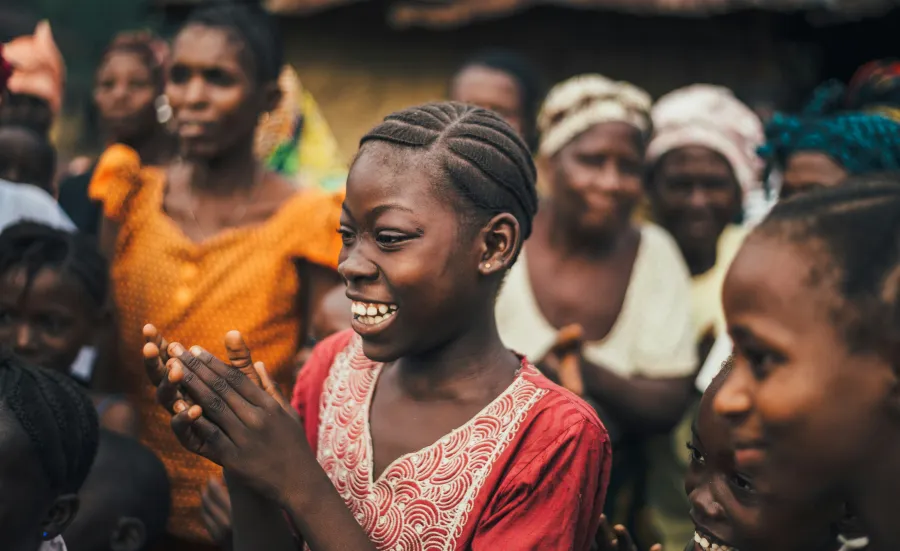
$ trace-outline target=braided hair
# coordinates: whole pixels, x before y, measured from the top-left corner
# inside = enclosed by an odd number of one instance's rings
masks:
[[[818,151],[826,154],[841,164],[852,175],[886,171],[900,170],[900,122],[878,112],[846,111],[846,91],[843,85],[833,80],[819,86],[810,102],[799,116],[776,114],[766,128],[766,144],[759,149],[760,155],[772,165],[784,167],[793,154],[803,151]]]
[[[538,111],[541,105],[545,91],[541,77],[536,69],[529,60],[515,52],[501,49],[493,49],[479,52],[464,62],[454,75],[459,75],[467,69],[475,67],[483,67],[502,72],[511,77],[515,82],[519,90],[521,105],[521,117],[523,128],[523,135],[528,146],[535,152],[538,144],[537,125]]]
[[[196,25],[227,30],[245,46],[256,75],[257,83],[269,83],[278,81],[284,61],[284,47],[281,33],[276,21],[267,13],[258,0],[208,0],[204,5],[196,10],[188,18],[184,26]]]
[[[43,269],[51,268],[78,281],[98,308],[106,304],[109,283],[108,266],[105,259],[91,240],[80,234],[72,233],[34,222],[20,222],[6,228],[0,235],[0,275],[6,274],[15,269],[24,269],[27,277],[25,289],[29,289],[36,275]]]
[[[504,212],[513,214],[521,227],[523,242],[530,234],[538,203],[535,185],[536,170],[527,146],[519,135],[497,115],[487,110],[455,102],[440,102],[410,108],[391,114],[362,138],[360,148],[376,141],[403,148],[417,150],[433,154],[440,169],[461,200],[462,214],[471,214],[471,223],[481,225],[492,216]]]
[[[849,346],[855,350],[876,350],[900,336],[900,176],[889,174],[853,178],[840,186],[802,195],[778,203],[759,227],[760,232],[777,232],[798,245],[808,247],[814,242],[824,251],[826,260],[811,273],[833,282],[839,297],[834,318],[841,322]]]
[[[77,493],[87,477],[97,451],[99,430],[97,414],[89,398],[77,388],[76,383],[65,376],[42,368],[29,366],[5,349],[0,349],[0,403],[3,407],[0,411],[9,412],[21,426],[28,437],[48,478],[51,491],[57,495]]]

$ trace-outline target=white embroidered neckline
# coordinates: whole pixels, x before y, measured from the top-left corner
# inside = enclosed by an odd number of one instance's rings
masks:
[[[375,480],[373,447],[369,417],[374,389],[383,366],[365,358],[361,350],[361,341],[355,336],[346,349],[337,356],[325,384],[320,405],[320,428],[318,442],[318,460],[358,521],[379,549],[400,551],[451,550],[462,533],[478,492],[490,473],[491,467],[515,437],[521,424],[533,406],[546,392],[523,376],[525,371],[537,371],[531,366],[526,366],[509,387],[469,421],[425,448],[397,457]]]

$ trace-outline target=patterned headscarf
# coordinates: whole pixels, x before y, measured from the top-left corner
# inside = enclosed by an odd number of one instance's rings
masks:
[[[865,110],[879,112],[900,121],[900,61],[891,59],[873,61],[864,65],[858,69],[851,80],[846,92],[845,107],[851,110]]]
[[[824,84],[817,89],[811,102],[799,116],[777,114],[766,128],[767,143],[760,149],[760,155],[769,162],[783,167],[792,154],[803,151],[817,151],[827,155],[839,163],[851,174],[900,170],[900,122],[878,111],[846,111],[846,88],[839,82],[831,81]]]
[[[7,44],[4,49],[6,60],[13,66],[14,71],[8,82],[8,88],[11,93],[35,96],[46,101],[55,115],[61,110],[65,80],[65,64],[53,37],[49,23],[43,20],[37,26],[33,35],[16,38]]]
[[[647,92],[629,83],[613,81],[600,75],[590,74],[574,77],[555,86],[548,95],[538,118],[538,124],[541,135],[539,153],[547,158],[554,155],[579,135],[595,125],[608,122],[623,122],[634,127],[646,136],[651,130],[650,112],[652,100]]]
[[[758,116],[748,107],[737,99],[728,88],[703,84],[698,84],[671,92],[659,99],[651,112],[655,133],[647,152],[647,160],[653,164],[670,151],[692,145],[706,147],[724,156],[731,166],[737,180],[745,193],[760,187],[763,165],[756,152],[764,141],[763,126]]]

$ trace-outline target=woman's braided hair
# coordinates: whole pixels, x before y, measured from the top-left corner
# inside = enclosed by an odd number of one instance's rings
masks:
[[[99,430],[97,414],[89,398],[78,389],[75,382],[63,375],[42,368],[29,366],[6,349],[0,350],[0,411],[9,412],[24,429],[49,480],[51,491],[58,495],[77,493],[89,473],[98,447]]]
[[[361,150],[367,144],[379,142],[433,154],[439,167],[453,188],[462,199],[465,214],[474,212],[473,223],[482,224],[498,213],[511,213],[519,223],[524,241],[530,234],[538,203],[535,185],[536,170],[527,146],[519,135],[497,115],[487,110],[455,102],[439,102],[410,108],[391,114],[361,139]]]
[[[34,222],[21,222],[5,228],[0,235],[0,275],[5,275],[15,269],[24,269],[27,277],[26,289],[30,287],[35,277],[42,269],[49,268],[59,271],[62,275],[72,277],[81,285],[98,308],[106,304],[109,286],[108,263],[91,240],[80,234],[65,231]]]
[[[760,226],[759,232],[776,232],[801,246],[823,248],[826,259],[822,276],[833,284],[840,297],[833,317],[841,326],[852,350],[878,350],[887,343],[895,344],[900,336],[900,177],[894,174],[880,174],[852,179],[840,186],[802,195],[778,203]]]

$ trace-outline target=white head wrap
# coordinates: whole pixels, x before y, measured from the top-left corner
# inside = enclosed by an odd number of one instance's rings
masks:
[[[629,83],[613,81],[600,75],[590,74],[573,77],[557,85],[549,92],[538,119],[538,126],[542,136],[539,151],[542,156],[551,157],[579,135],[595,125],[608,122],[623,122],[632,126],[645,134],[651,130],[650,113],[652,100],[647,92]]]
[[[655,134],[648,147],[646,156],[649,163],[654,163],[671,150],[693,145],[706,147],[722,155],[729,163],[745,195],[762,188],[761,177],[763,163],[756,151],[764,142],[763,125],[758,116],[748,107],[737,99],[728,88],[703,84],[697,84],[674,91],[660,98],[652,110],[652,116]]]

